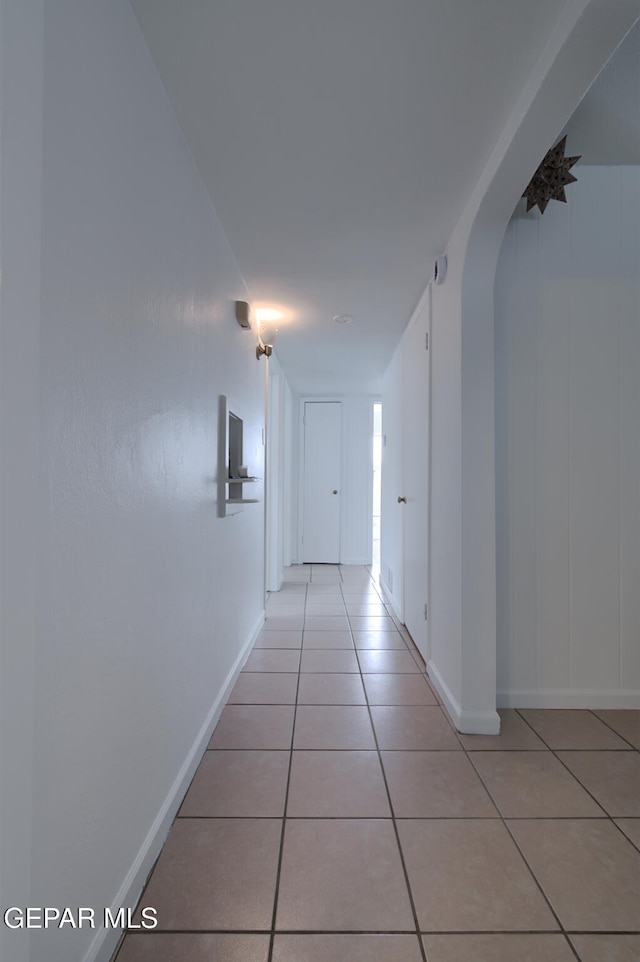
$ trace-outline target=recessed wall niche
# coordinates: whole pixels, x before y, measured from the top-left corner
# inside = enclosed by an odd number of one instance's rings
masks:
[[[245,485],[253,484],[261,479],[250,475],[243,456],[243,419],[236,413],[229,410],[226,396],[219,397],[218,447],[218,514],[222,517],[237,513],[244,504],[259,503],[259,498],[245,497]]]
[[[246,475],[246,469],[243,464],[243,420],[238,416],[229,410],[227,425],[228,449],[227,468],[229,480],[238,479]]]

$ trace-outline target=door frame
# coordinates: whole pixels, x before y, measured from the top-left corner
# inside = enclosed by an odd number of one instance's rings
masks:
[[[432,467],[432,354],[433,350],[432,333],[432,282],[431,280],[412,315],[406,330],[424,313],[426,314],[426,331],[428,339],[427,356],[428,381],[427,416],[427,469],[426,478],[427,500],[426,506],[428,534],[426,548],[427,581],[425,588],[428,616],[426,620],[425,651],[421,653],[427,665],[431,657],[432,594],[431,590],[432,568],[432,537],[431,532],[432,510],[432,487],[431,483]],[[402,556],[402,623],[407,627],[404,620],[407,608],[406,599],[406,516],[403,511],[401,526]],[[406,473],[406,450],[403,442],[401,475],[403,490]]]
[[[301,564],[304,556],[303,548],[304,518],[304,500],[305,494],[304,479],[305,457],[305,426],[304,422],[305,410],[305,404],[309,402],[320,403],[340,403],[341,419],[340,474],[340,507],[338,563],[341,563],[343,552],[343,501],[345,452],[344,405],[345,399],[344,395],[329,396],[305,395],[299,397],[298,428],[298,513],[297,536],[296,540],[298,560]]]

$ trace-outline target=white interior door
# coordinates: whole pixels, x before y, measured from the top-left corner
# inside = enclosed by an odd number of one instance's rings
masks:
[[[304,410],[303,520],[302,545],[303,561],[309,563],[339,563],[340,555],[341,454],[342,442],[342,414],[340,402],[315,402],[305,402]]]
[[[425,660],[429,658],[427,610],[429,587],[429,454],[430,395],[429,382],[430,371],[428,343],[430,322],[428,298],[422,310],[411,323],[403,337],[401,357],[402,381],[402,490],[398,496],[407,499],[400,504],[403,512],[403,605],[404,623]]]

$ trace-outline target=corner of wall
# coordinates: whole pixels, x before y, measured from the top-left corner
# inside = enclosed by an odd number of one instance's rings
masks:
[[[460,733],[473,734],[498,735],[500,731],[500,717],[496,710],[469,710],[463,709],[447,685],[432,658],[427,664],[427,673],[443,702],[445,708],[454,726]]]

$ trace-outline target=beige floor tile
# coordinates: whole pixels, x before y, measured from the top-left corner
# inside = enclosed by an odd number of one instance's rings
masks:
[[[305,609],[305,615],[307,619],[311,617],[346,617],[345,603],[325,604],[315,604],[308,602]]]
[[[341,588],[341,593],[346,601],[351,601],[370,602],[375,603],[384,602],[384,600],[374,586],[370,584],[347,581],[343,581]]]
[[[391,820],[321,820],[291,819],[286,822],[276,925],[279,930],[368,931],[413,930],[414,923],[396,839]]]
[[[264,625],[264,630],[300,630],[303,626],[304,618],[302,613],[298,613],[286,615],[276,613],[272,615],[269,610],[266,614]]]
[[[443,712],[438,706],[371,706],[371,713],[380,750],[399,750],[403,751],[416,750],[424,751],[435,750],[463,750],[451,726],[446,719]]]
[[[267,962],[270,938],[268,935],[169,933],[156,933],[151,934],[128,934],[117,957],[116,962]]]
[[[253,672],[243,671],[239,676],[228,700],[228,704],[295,704],[298,680],[298,673],[260,672]]]
[[[532,933],[501,933],[495,934],[424,935],[423,940],[428,962],[543,962],[575,962],[575,957],[565,937],[559,934]]]
[[[346,614],[341,616],[309,615],[305,615],[304,628],[307,630],[321,630],[325,631],[336,630],[344,631],[349,629],[349,621]]]
[[[410,673],[400,674],[383,674],[366,673],[363,678],[368,700],[371,705],[424,705],[437,706],[437,700],[423,675]]]
[[[274,942],[273,962],[423,962],[416,935],[316,935],[276,935]]]
[[[339,569],[344,582],[361,582],[365,584],[375,586],[377,579],[371,572],[369,567],[363,567],[359,565],[340,565]]]
[[[426,663],[423,656],[413,642],[410,636],[403,636],[408,650],[411,653],[419,668],[420,672],[426,675]]]
[[[354,642],[357,649],[383,650],[396,649],[406,650],[406,645],[400,633],[395,629],[391,631],[363,630],[357,629],[353,631]]]
[[[381,631],[392,630],[395,626],[391,617],[387,615],[350,615],[350,620],[352,631],[360,630]]]
[[[250,652],[242,671],[251,672],[295,672],[299,671],[300,653],[299,649],[291,649],[255,648]]]
[[[502,710],[500,736],[457,736],[428,681],[412,640],[396,622],[364,568],[307,565],[290,567],[283,590],[268,597],[266,623],[234,688],[140,903],[157,907],[160,931],[127,934],[115,962],[323,962],[423,962],[387,797],[388,785],[429,962],[576,962],[576,956],[539,889],[533,871],[568,932],[602,932],[570,936],[582,962],[637,962],[640,936],[623,935],[640,924],[640,817],[640,758],[629,747],[640,747],[640,711]],[[287,780],[289,789],[276,934],[270,958],[270,936]],[[483,779],[508,823],[504,823],[482,783]],[[607,819],[590,794],[599,800],[614,820]],[[373,731],[382,750],[382,769]]]
[[[357,652],[362,673],[419,673],[420,669],[411,653],[406,650],[370,650],[362,649]]]
[[[353,640],[351,634],[348,630],[330,630],[326,631],[318,630],[309,630],[305,629],[303,635],[303,647],[307,649],[349,649],[353,650],[354,646]]]
[[[359,706],[310,706],[300,705],[297,710],[294,739],[294,750],[372,750],[376,748],[367,708]]]
[[[580,820],[576,819],[510,821],[508,824],[527,861],[566,929],[570,931],[636,931],[640,925],[640,854],[607,819]]]
[[[608,935],[574,935],[569,938],[577,950],[581,962],[637,962],[640,958],[640,935],[630,934],[626,935],[622,934],[618,935],[606,934]]]
[[[536,884],[502,822],[497,819],[429,819],[425,820],[400,820],[397,825],[421,931],[428,932],[554,930],[558,927]]]
[[[564,709],[555,710],[543,709],[521,709],[520,713],[551,749],[584,750],[628,749],[629,745],[625,742],[592,713],[586,710]]]
[[[271,925],[281,833],[281,821],[276,819],[178,819],[174,824],[142,898],[141,905],[153,906],[157,909],[158,930],[268,930]]]
[[[617,818],[613,821],[624,833],[639,850],[640,848],[640,818]]]
[[[306,600],[306,593],[303,588],[301,592],[297,587],[295,591],[288,590],[287,592],[282,591],[268,594],[266,602],[267,607],[304,607]]]
[[[349,615],[362,616],[388,616],[388,611],[384,605],[380,602],[371,601],[371,602],[357,600],[347,600],[346,605],[347,611]]]
[[[355,674],[323,673],[304,673],[299,676],[298,705],[365,705],[366,701],[362,681],[359,675]]]
[[[470,818],[499,817],[497,812],[475,771],[463,752],[429,752],[417,751],[401,752],[382,752],[383,765],[396,818],[422,818],[461,817]]]
[[[325,818],[385,818],[391,815],[379,758],[377,752],[345,751],[293,751],[287,810],[288,817]]]
[[[476,735],[460,734],[459,736],[465,748],[470,751],[525,750],[548,750],[547,747],[515,710],[511,709],[500,709],[501,727],[499,735]]]
[[[581,752],[559,752],[558,756],[611,816],[626,817],[640,817],[640,753],[624,751],[606,751],[596,752],[585,751]]]
[[[306,603],[304,597],[300,601],[293,603],[282,602],[278,599],[274,600],[268,600],[266,604],[266,614],[273,616],[284,617],[304,615]]]
[[[640,749],[640,710],[628,710],[596,710],[594,713],[603,721],[629,742],[637,749]]]
[[[290,753],[286,751],[232,751],[207,751],[195,775],[179,813],[181,817],[283,817]]]
[[[357,658],[354,650],[304,649],[302,653],[301,664],[301,672],[316,672],[359,673]]]
[[[294,713],[294,706],[270,705],[228,705],[224,709],[208,746],[209,749],[287,749],[291,747]]]
[[[302,644],[302,630],[290,630],[272,631],[263,629],[259,634],[253,650],[260,648],[301,648]]]
[[[551,752],[483,752],[471,753],[471,760],[503,816],[514,818],[571,817],[603,817],[603,810],[589,795]]]

